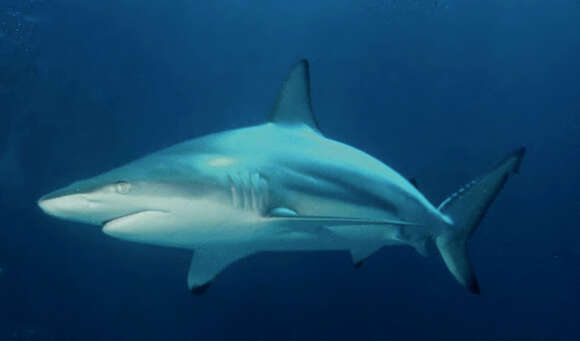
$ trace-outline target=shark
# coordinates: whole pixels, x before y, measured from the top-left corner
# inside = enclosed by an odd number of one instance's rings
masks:
[[[202,294],[223,270],[240,259],[262,252],[341,250],[350,252],[353,264],[358,267],[371,255],[385,246],[405,245],[413,247],[420,255],[427,255],[428,245],[434,244],[453,277],[473,294],[480,294],[480,288],[468,253],[468,244],[489,207],[512,175],[518,173],[525,153],[524,146],[516,149],[488,171],[455,192],[437,206],[433,205],[411,181],[377,159],[358,149],[324,136],[312,111],[308,60],[301,60],[289,71],[268,120],[263,124],[215,133],[183,142],[88,179],[81,180],[41,197],[37,203],[45,213],[61,219],[99,226],[105,234],[126,241],[191,250],[193,254],[187,276],[187,288],[194,294]]]

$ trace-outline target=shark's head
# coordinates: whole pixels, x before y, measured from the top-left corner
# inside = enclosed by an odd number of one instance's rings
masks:
[[[220,196],[223,190],[216,180],[200,173],[194,168],[188,167],[170,160],[156,157],[149,157],[92,178],[75,182],[70,185],[39,198],[38,204],[45,213],[62,219],[95,225],[103,226],[103,232],[122,239],[162,245],[177,246],[179,238],[176,234],[182,233],[185,222],[190,229],[197,222],[204,225],[206,216],[213,213],[207,203],[220,202],[216,198]],[[199,176],[191,176],[196,171]]]

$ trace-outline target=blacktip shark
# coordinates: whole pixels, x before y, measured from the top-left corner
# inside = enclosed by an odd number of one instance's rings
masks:
[[[89,179],[76,182],[41,198],[38,203],[47,214],[64,219],[101,226],[105,234],[128,241],[194,250],[186,283],[194,294],[202,293],[220,272],[235,261],[262,251],[345,250],[350,251],[353,263],[359,265],[374,252],[385,246],[396,245],[409,245],[425,256],[427,243],[433,240],[447,267],[457,281],[473,293],[481,292],[468,256],[468,243],[487,210],[511,174],[518,173],[525,151],[523,147],[510,154],[487,173],[464,186],[436,207],[409,181],[384,163],[355,148],[325,137],[320,130],[311,108],[309,67],[304,59],[292,68],[283,85],[268,121],[264,124],[212,134],[175,145]]]

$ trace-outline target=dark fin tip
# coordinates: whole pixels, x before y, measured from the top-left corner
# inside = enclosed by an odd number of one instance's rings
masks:
[[[514,169],[515,174],[519,174],[521,165],[522,162],[526,152],[526,147],[524,146],[522,146],[515,151],[514,151],[513,155],[517,157],[518,159],[517,163]]]
[[[299,60],[296,65],[300,64],[304,64],[308,69],[309,67],[309,63],[307,59],[305,58],[303,58]]]
[[[364,263],[364,259],[363,261],[360,261],[353,264],[354,268],[357,269],[361,268]]]
[[[205,293],[210,286],[211,286],[212,282],[208,282],[204,284],[203,285],[194,287],[191,289],[191,293],[196,296],[199,296]]]
[[[516,163],[513,168],[512,172],[516,174],[519,174],[521,165],[526,152],[526,148],[525,146],[521,146],[521,147],[510,153],[505,157],[498,163],[497,163],[496,167],[500,167],[501,166],[505,163],[515,158],[516,159]]]
[[[472,279],[474,280],[469,284],[468,289],[470,292],[476,295],[480,295],[481,293],[480,287],[478,282],[476,279]]]

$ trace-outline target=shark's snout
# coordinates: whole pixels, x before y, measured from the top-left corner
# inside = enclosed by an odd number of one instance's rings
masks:
[[[99,195],[97,191],[92,187],[78,182],[42,196],[38,201],[38,206],[47,214],[62,219],[94,225],[101,225],[105,222],[118,216],[126,213],[127,210],[120,204],[109,199],[105,196]]]
[[[85,220],[83,219],[75,219],[82,214],[86,214],[87,212],[96,208],[97,204],[87,199],[83,194],[56,195],[51,193],[40,198],[38,202],[39,207],[46,213],[52,216],[68,219],[77,220]]]
[[[148,210],[143,204],[129,195],[130,185],[124,182],[113,182],[107,181],[102,184],[95,185],[95,181],[90,180],[83,182],[77,182],[63,188],[50,193],[40,198],[38,202],[39,207],[47,214],[61,219],[95,225],[104,225],[113,220],[140,212]]]
[[[41,210],[47,214],[52,215],[54,215],[55,210],[56,212],[55,206],[52,201],[51,199],[46,199],[45,197],[41,197],[37,202],[38,206],[42,209]]]

